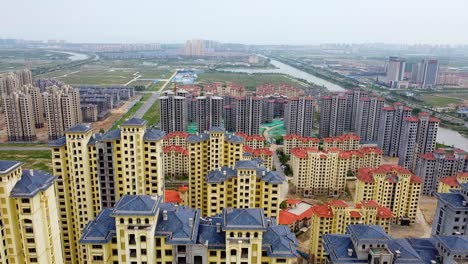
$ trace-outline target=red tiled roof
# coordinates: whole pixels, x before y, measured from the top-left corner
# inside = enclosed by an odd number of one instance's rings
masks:
[[[252,135],[250,136],[246,134],[241,132],[238,132],[235,134],[243,138],[248,141],[252,141],[255,140],[260,141],[264,141],[264,138],[262,136],[258,135]]]
[[[288,225],[293,224],[297,220],[295,215],[289,212],[288,209],[284,209],[279,212],[279,216],[278,223],[282,225]]]
[[[448,177],[445,177],[440,179],[440,182],[444,183],[450,186],[451,187],[457,187],[458,185],[457,176],[452,176]]]
[[[434,117],[430,117],[429,120],[430,122],[434,122],[439,123],[442,121],[439,119]]]
[[[295,205],[301,203],[301,200],[299,199],[291,198],[287,200],[287,204],[290,205]]]
[[[389,218],[393,218],[393,213],[389,208],[385,207],[378,207],[377,210],[377,217],[380,218],[387,219]]]
[[[291,154],[299,158],[307,158],[308,156],[308,152],[311,151],[319,151],[318,148],[314,147],[308,147],[304,148],[298,147],[300,148],[293,148],[290,150]]]
[[[423,182],[422,178],[413,174],[412,173],[410,180],[411,183],[417,183],[422,184]]]
[[[299,140],[304,142],[309,141],[311,141],[319,143],[320,141],[320,139],[313,137],[303,137],[296,134],[288,134],[282,137],[284,138],[282,139],[286,140],[290,140],[294,139]]]
[[[436,159],[433,155],[432,153],[423,153],[425,154],[420,154],[419,157],[426,160],[436,160]]]
[[[349,214],[351,218],[360,218],[361,216],[361,214],[357,211],[350,211]]]
[[[188,191],[189,188],[186,186],[179,186],[178,189],[179,192],[184,192]]]
[[[181,203],[183,201],[180,196],[180,193],[178,191],[172,190],[165,190],[165,199],[164,201],[168,203]]]
[[[329,218],[333,217],[333,214],[330,207],[325,205],[321,206],[313,206],[313,214],[314,214],[320,217],[325,217]]]
[[[361,201],[360,205],[363,207],[379,207],[379,205],[376,201],[372,200],[365,200]]]
[[[188,150],[185,148],[181,146],[173,145],[168,145],[170,146],[163,147],[163,152],[166,153],[174,151],[175,152],[180,153],[185,156],[188,156],[189,154]]]
[[[419,118],[417,117],[411,116],[409,117],[405,117],[404,120],[410,122],[419,122]]]
[[[360,148],[358,151],[365,154],[373,153],[374,154],[382,154],[383,156],[383,151],[380,149],[376,147],[362,147],[364,148]]]
[[[457,174],[457,177],[460,178],[468,178],[468,172],[464,172]]]
[[[261,156],[259,155],[273,156],[273,152],[270,149],[266,148],[261,148],[257,149],[254,149],[252,153],[253,156]]]
[[[343,200],[331,200],[329,203],[330,206],[339,207],[348,207],[348,204]]]
[[[165,140],[166,139],[177,137],[181,137],[186,138],[190,135],[188,133],[184,132],[172,132],[168,134],[165,136]]]

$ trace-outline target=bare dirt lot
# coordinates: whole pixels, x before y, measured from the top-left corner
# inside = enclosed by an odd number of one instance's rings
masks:
[[[111,110],[110,115],[104,120],[91,123],[92,128],[94,133],[98,133],[102,128],[105,131],[109,130],[115,122],[121,118],[129,109],[130,104],[139,96],[137,96],[126,102],[118,108]]]

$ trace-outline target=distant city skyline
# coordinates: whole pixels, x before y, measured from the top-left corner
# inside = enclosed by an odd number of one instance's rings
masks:
[[[417,0],[411,1],[396,0],[383,2],[369,0],[343,1],[335,0],[318,2],[301,0],[291,2],[262,0],[256,1],[241,0],[224,6],[213,0],[168,2],[140,0],[130,2],[105,0],[99,1],[18,0],[5,2],[2,6],[2,10],[17,10],[13,12],[4,12],[0,20],[4,26],[0,31],[0,38],[13,38],[33,40],[55,39],[78,43],[184,43],[189,39],[210,39],[228,43],[310,45],[325,43],[372,43],[376,42],[410,44],[468,44],[468,36],[459,30],[468,26],[468,17],[464,14],[468,7],[468,3],[462,0],[430,1]]]

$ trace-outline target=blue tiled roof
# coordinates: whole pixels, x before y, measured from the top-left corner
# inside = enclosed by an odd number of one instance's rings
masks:
[[[96,143],[96,142],[100,141],[103,136],[102,134],[93,134],[91,138],[89,139],[88,144],[89,145],[95,145]]]
[[[88,223],[83,230],[83,234],[79,242],[85,244],[103,244],[109,242],[116,234],[115,218],[111,217],[112,212],[112,208],[105,208],[98,214],[96,218]]]
[[[336,234],[325,234],[322,236],[323,240],[323,244],[324,250],[330,257],[333,263],[367,263],[367,259],[363,260],[358,260],[357,256],[356,251],[352,242],[350,235]],[[348,254],[348,249],[352,249],[353,251],[350,257]]]
[[[230,179],[237,176],[237,171],[240,167],[240,169],[256,169],[256,176],[262,181],[267,182],[271,184],[282,184],[285,179],[279,174],[275,171],[269,171],[264,167],[259,167],[259,161],[255,160],[241,160],[236,162],[235,167],[233,168],[226,166],[224,166],[218,169],[210,171],[205,178],[207,183],[219,183]]]
[[[66,132],[69,133],[83,133],[88,131],[91,130],[91,126],[88,124],[78,124],[69,128]]]
[[[435,247],[436,241],[434,238],[413,238],[411,239],[406,239],[418,254],[424,263],[430,263],[431,260],[435,260],[438,256],[438,252],[436,246]]]
[[[224,208],[222,214],[223,228],[226,230],[240,229],[253,230],[266,230],[267,226],[267,220],[264,215],[263,210],[259,208],[239,208],[241,209]]]
[[[269,257],[275,257],[288,258],[299,257],[296,249],[298,245],[298,242],[295,236],[290,230],[288,226],[281,225],[269,226],[267,230],[263,235],[262,248],[266,250]]]
[[[65,137],[62,137],[58,138],[59,139],[49,141],[49,146],[52,147],[61,147],[65,145],[66,145],[66,139]]]
[[[465,200],[463,196],[458,192],[460,191],[454,191],[456,192],[446,193],[436,193],[435,195],[437,196],[438,200],[446,204],[455,208],[463,209],[468,210],[468,205],[462,205]]]
[[[0,173],[3,174],[9,173],[11,171],[15,169],[23,164],[22,162],[16,161],[0,160]]]
[[[237,176],[237,171],[228,166],[224,166],[220,168],[221,169],[211,171],[207,173],[206,179],[207,183],[219,183],[229,179]]]
[[[209,131],[210,132],[216,132],[220,133],[218,132],[224,133],[225,131],[226,130],[220,127],[211,127]]]
[[[117,140],[121,138],[121,131],[120,129],[117,129],[106,132],[103,136],[102,135],[101,141],[110,141]]]
[[[347,231],[350,235],[358,240],[364,241],[368,240],[373,241],[377,241],[382,244],[389,241],[391,237],[387,235],[380,225],[369,225],[357,224],[355,225],[348,225],[346,229]]]
[[[124,195],[115,205],[112,215],[114,216],[131,215],[138,216],[155,215],[157,211],[157,208],[162,198],[158,196],[142,195]]]
[[[200,221],[200,224],[198,233],[197,244],[208,245],[208,249],[225,249],[226,244],[225,235],[226,234],[221,227],[221,232],[217,232],[217,223],[221,224],[221,217],[217,216],[213,217],[207,219],[207,221]]]
[[[144,140],[147,141],[158,141],[162,139],[167,134],[163,131],[151,128],[148,129],[146,129],[144,136]]]
[[[161,203],[158,218],[158,223],[155,232],[156,236],[166,236],[166,244],[196,244],[198,232],[201,210],[182,206],[178,206],[168,203]],[[163,219],[165,210],[167,213],[167,220]],[[191,218],[193,220],[191,227],[189,222]]]
[[[259,162],[254,160],[237,160],[235,164],[236,169],[257,169],[259,166]]]
[[[401,263],[408,264],[412,263],[417,264],[424,263],[422,258],[419,255],[412,247],[409,242],[405,239],[393,239],[388,243],[388,247],[394,255],[395,254],[397,249],[400,253],[400,256],[396,259],[394,263],[396,264]]]
[[[53,183],[56,178],[51,174],[42,171],[24,170],[23,169],[21,178],[15,185],[10,194],[11,197],[20,198],[29,198],[34,196],[41,191],[47,190]]]
[[[146,120],[137,118],[131,118],[126,120],[120,125],[125,126],[142,126],[146,124],[147,122]]]
[[[241,137],[234,134],[232,134],[226,133],[225,136],[226,141],[236,144],[239,144],[244,143],[244,139]]]
[[[452,255],[468,255],[468,237],[466,236],[459,235],[445,236],[435,235],[434,237],[437,241],[441,243],[444,249],[445,249]]]
[[[284,177],[279,174],[278,172],[274,171],[266,171],[267,170],[264,168],[260,171],[265,171],[265,175],[261,174],[259,175],[258,169],[257,172],[257,176],[261,176],[261,180],[267,182],[271,184],[281,184],[285,181]]]
[[[209,135],[205,133],[204,133],[197,134],[192,134],[188,136],[187,141],[189,143],[198,143],[204,141],[209,140]]]

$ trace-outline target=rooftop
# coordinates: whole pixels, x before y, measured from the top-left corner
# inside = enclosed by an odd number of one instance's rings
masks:
[[[258,208],[244,208],[240,209],[224,208],[222,214],[222,221],[224,225],[224,230],[237,230],[241,229],[254,230],[265,230],[267,227],[267,219],[265,218],[263,210]]]
[[[11,192],[10,196],[17,198],[29,198],[34,196],[41,191],[46,191],[52,184],[53,186],[54,180],[58,177],[55,177],[51,174],[42,171],[24,170],[23,169],[21,178],[15,185]]]
[[[147,124],[147,121],[143,119],[135,118],[129,118],[131,119],[127,119],[120,125],[123,126],[143,126]]]
[[[83,133],[87,132],[91,130],[91,126],[88,124],[78,124],[69,128],[66,132],[67,133]]]
[[[128,215],[137,216],[152,216],[156,215],[157,208],[162,198],[158,196],[142,195],[125,195],[116,203],[111,216],[130,216]]]
[[[23,163],[18,161],[12,161],[4,160],[0,160],[0,174],[6,174],[23,165]]]

